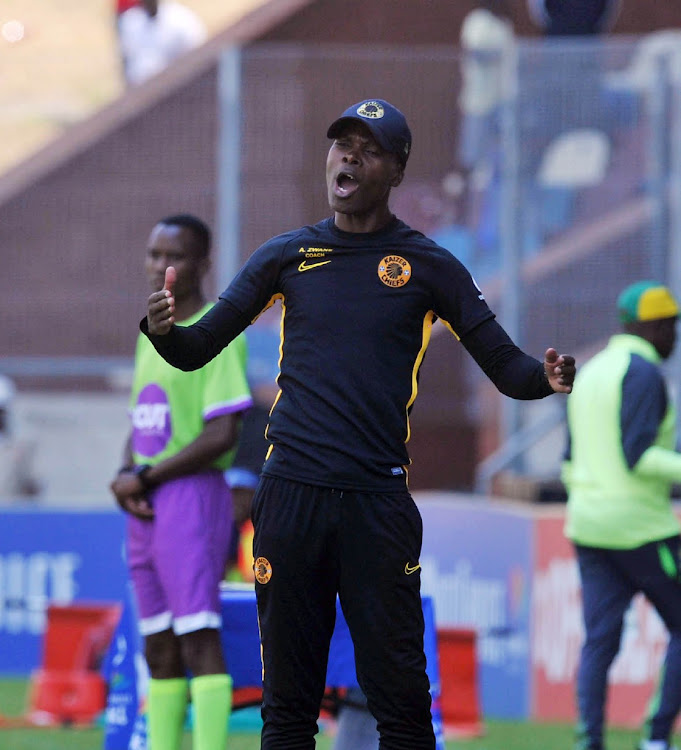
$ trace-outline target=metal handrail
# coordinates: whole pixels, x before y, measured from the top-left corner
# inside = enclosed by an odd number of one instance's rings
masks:
[[[512,464],[521,455],[546,435],[547,430],[565,422],[565,415],[560,406],[552,404],[541,418],[529,425],[524,426],[510,436],[508,440],[476,466],[474,485],[474,491],[478,494],[491,494],[492,482],[495,475]]]

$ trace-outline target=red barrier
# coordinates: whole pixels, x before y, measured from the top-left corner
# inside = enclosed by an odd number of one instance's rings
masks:
[[[42,666],[31,674],[28,719],[31,723],[43,725],[62,724],[88,724],[105,708],[107,686],[99,671],[102,660],[108,648],[121,613],[121,605],[89,603],[64,606],[50,605],[47,610],[47,624],[44,637]]]
[[[444,726],[446,736],[465,737],[475,737],[484,735],[484,728],[481,718],[477,666],[476,631],[471,629],[443,628],[437,630],[438,652],[441,687],[441,707]]]

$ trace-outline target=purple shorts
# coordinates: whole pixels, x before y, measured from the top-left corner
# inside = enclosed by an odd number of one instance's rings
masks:
[[[137,602],[142,635],[149,635],[171,628],[179,635],[205,628],[219,628],[221,624],[219,586],[225,574],[232,528],[232,506],[230,493],[222,472],[215,470],[172,480],[155,489],[150,497],[155,513],[154,521],[144,521],[129,515],[127,522],[127,542],[128,562]]]

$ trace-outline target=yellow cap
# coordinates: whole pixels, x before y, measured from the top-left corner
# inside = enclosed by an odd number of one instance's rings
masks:
[[[679,306],[670,290],[665,286],[653,281],[641,281],[627,287],[619,296],[617,304],[620,320],[625,323],[637,321],[647,321],[677,317],[679,313]]]

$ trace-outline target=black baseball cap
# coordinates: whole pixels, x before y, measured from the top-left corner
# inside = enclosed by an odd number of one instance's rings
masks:
[[[411,149],[411,133],[405,117],[401,111],[386,101],[379,99],[367,99],[353,105],[344,111],[341,116],[332,123],[328,129],[327,134],[328,138],[336,138],[344,124],[351,120],[358,121],[366,125],[382,148],[397,155],[404,167],[406,163]]]

